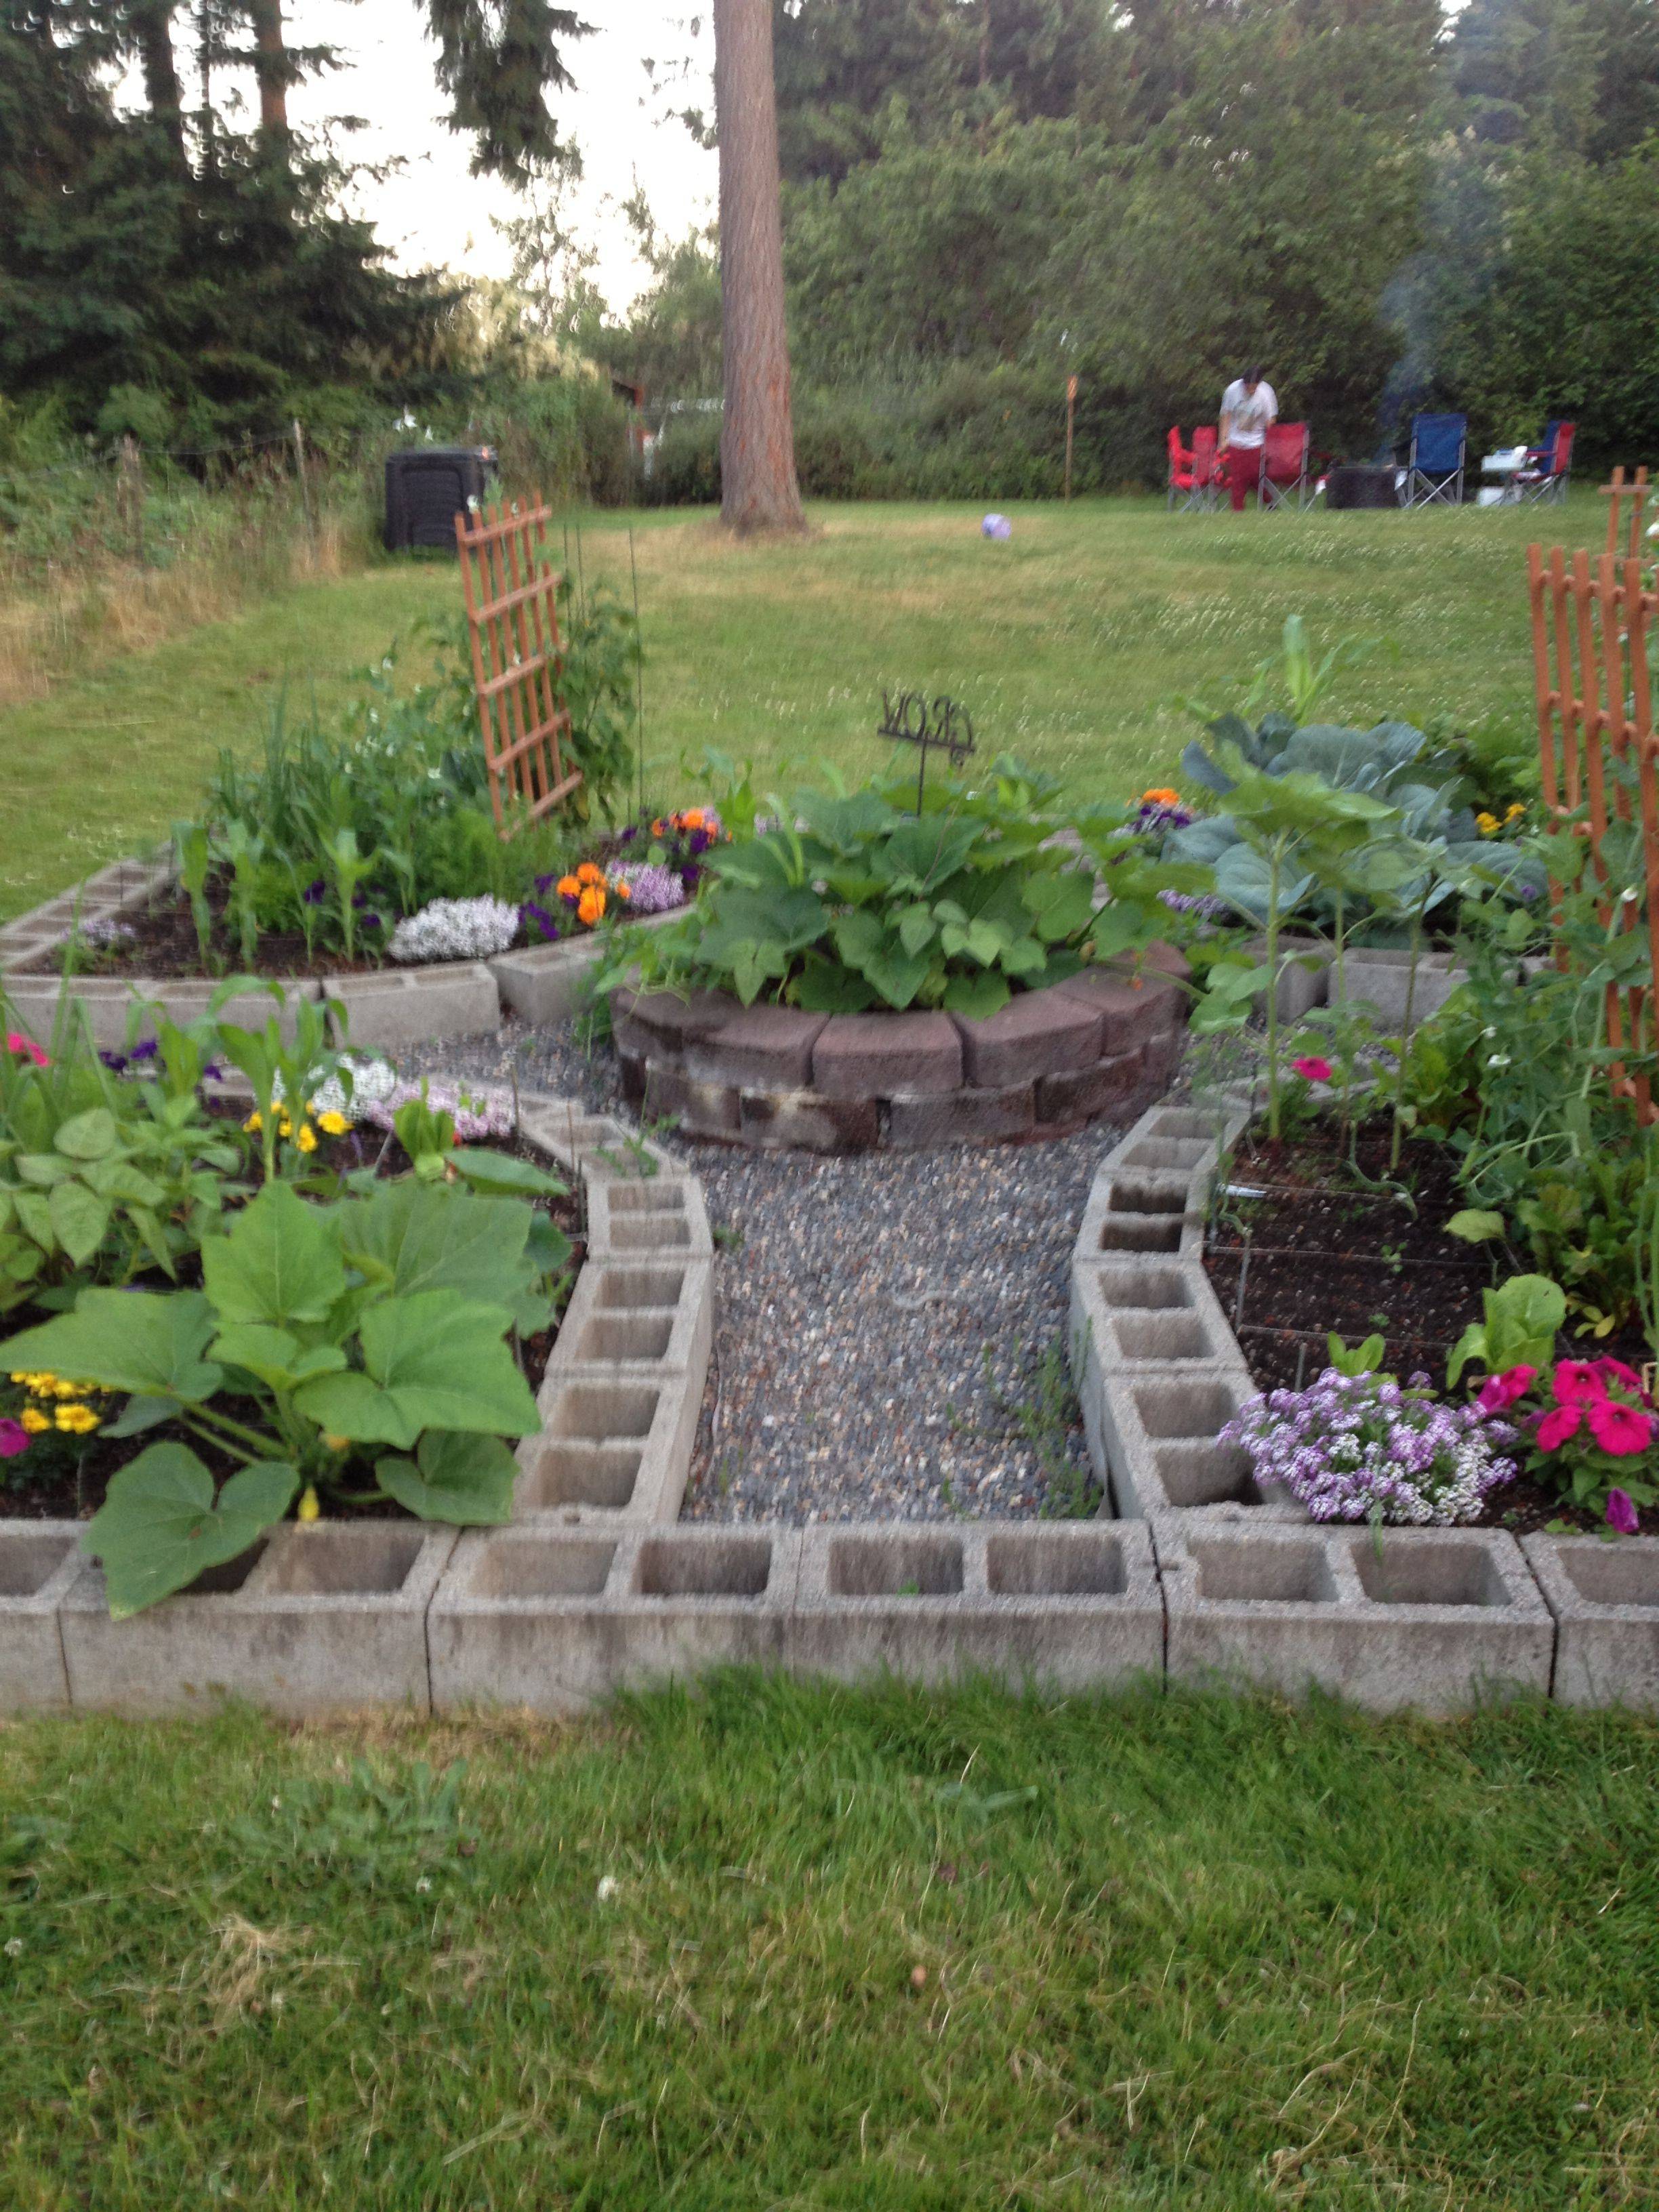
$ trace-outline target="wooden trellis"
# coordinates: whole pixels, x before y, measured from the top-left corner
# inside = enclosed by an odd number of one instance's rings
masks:
[[[556,605],[559,579],[552,567],[546,538],[552,511],[538,501],[524,507],[502,504],[457,514],[456,528],[484,748],[498,831],[504,840],[565,799],[582,781],[580,771],[565,767],[561,744],[568,738],[571,720],[560,696],[562,662]]]
[[[1647,934],[1647,974],[1639,982],[1607,991],[1606,1035],[1615,1055],[1628,1052],[1635,1067],[1615,1057],[1610,1071],[1614,1095],[1630,1100],[1644,1123],[1659,1120],[1645,1062],[1656,1048],[1655,975],[1659,973],[1659,781],[1653,714],[1652,643],[1659,593],[1644,574],[1633,528],[1628,552],[1605,552],[1593,563],[1586,550],[1568,557],[1559,546],[1546,559],[1538,544],[1528,552],[1544,802],[1553,827],[1589,838],[1595,873],[1605,889],[1603,921]],[[1623,823],[1640,835],[1618,843],[1639,852],[1639,861],[1614,866],[1608,859],[1609,825]],[[1619,500],[1614,496],[1612,530],[1617,534]]]

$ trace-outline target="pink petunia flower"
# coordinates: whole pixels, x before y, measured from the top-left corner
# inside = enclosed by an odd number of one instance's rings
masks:
[[[1537,1369],[1525,1364],[1518,1364],[1499,1374],[1489,1376],[1478,1395],[1477,1402],[1483,1412],[1489,1414],[1499,1413],[1513,1404],[1526,1393],[1536,1378]]]
[[[1559,1406],[1584,1406],[1606,1398],[1606,1384],[1599,1368],[1599,1363],[1566,1360],[1559,1362],[1554,1370],[1553,1394]]]
[[[1595,1365],[1607,1383],[1618,1385],[1646,1400],[1640,1376],[1636,1371],[1620,1360],[1605,1356],[1594,1362]]]
[[[1650,1414],[1615,1401],[1603,1400],[1590,1403],[1585,1410],[1591,1433],[1600,1449],[1613,1455],[1629,1455],[1646,1450],[1652,1438],[1654,1421]]]
[[[17,1456],[28,1449],[31,1442],[29,1434],[16,1419],[9,1418],[0,1419],[0,1459],[9,1459]]]
[[[1547,1451],[1557,1449],[1578,1431],[1583,1420],[1583,1408],[1576,1405],[1557,1407],[1543,1415],[1538,1423],[1537,1437],[1540,1448]]]
[[[1635,1506],[1628,1493],[1620,1487],[1609,1490],[1605,1516],[1607,1524],[1621,1534],[1633,1535],[1638,1532],[1639,1522]]]
[[[1291,1061],[1293,1070],[1310,1082],[1321,1084],[1329,1082],[1334,1073],[1332,1064],[1327,1060],[1319,1056],[1304,1056]]]
[[[38,1066],[44,1067],[50,1065],[49,1056],[40,1046],[20,1032],[9,1031],[6,1033],[6,1049],[12,1055],[28,1058]]]

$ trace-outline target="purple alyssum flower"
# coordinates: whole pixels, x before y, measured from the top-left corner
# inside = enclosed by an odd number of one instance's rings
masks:
[[[1513,1426],[1487,1415],[1476,1402],[1455,1406],[1437,1399],[1421,1374],[1403,1387],[1391,1376],[1372,1374],[1348,1377],[1328,1367],[1309,1389],[1277,1390],[1255,1397],[1221,1430],[1218,1441],[1240,1445],[1249,1457],[1255,1482],[1288,1491],[1317,1522],[1381,1521],[1409,1525],[1451,1525],[1477,1519],[1490,1492],[1515,1479],[1516,1466],[1501,1452],[1517,1439]]]
[[[685,903],[686,891],[679,872],[666,866],[647,864],[630,872],[628,878],[631,893],[628,909],[638,916],[669,911]]]

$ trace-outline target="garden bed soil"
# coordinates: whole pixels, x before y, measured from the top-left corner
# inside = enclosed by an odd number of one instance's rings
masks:
[[[21,968],[20,973],[58,975],[69,972],[87,977],[200,981],[205,975],[190,902],[185,892],[173,890],[149,906],[122,915],[119,922],[133,934],[107,947],[80,943],[69,969],[67,947],[57,946]],[[224,889],[213,883],[206,893],[216,920],[210,944],[217,965],[209,981],[235,974],[284,980],[323,980],[332,976],[418,971],[428,964],[360,956],[349,959],[341,950],[308,951],[304,934],[298,930],[260,931],[252,963],[242,960],[238,939],[228,922]],[[586,941],[601,933],[580,929],[557,939],[528,936],[521,928],[508,951],[534,950],[556,942],[562,945]]]
[[[1390,1121],[1382,1115],[1361,1128],[1350,1164],[1336,1123],[1325,1121],[1274,1144],[1260,1124],[1245,1135],[1234,1154],[1207,1235],[1203,1264],[1260,1390],[1310,1383],[1328,1363],[1327,1339],[1334,1332],[1352,1349],[1374,1333],[1384,1338],[1386,1367],[1406,1379],[1420,1371],[1443,1389],[1447,1359],[1468,1324],[1482,1319],[1482,1291],[1513,1271],[1500,1246],[1470,1246],[1447,1234],[1443,1224],[1467,1203],[1455,1181],[1454,1154],[1429,1138],[1407,1139],[1397,1170],[1389,1170]],[[1598,1531],[1601,1519],[1566,1505],[1548,1488],[1523,1474],[1492,1497],[1481,1522],[1526,1534],[1558,1522]],[[1559,1357],[1611,1354],[1639,1369],[1651,1355],[1641,1334],[1630,1331],[1594,1344],[1563,1336]]]
[[[190,1445],[220,1481],[236,1472],[239,1462],[171,1421],[127,1438],[94,1434],[71,1459],[55,1454],[52,1470],[32,1479],[22,1472],[33,1453],[0,1465],[0,1516],[23,1519],[88,1519],[102,1504],[109,1482],[123,1465],[153,1443],[172,1439]],[[371,1163],[388,1179],[410,1171],[411,1163],[397,1139],[364,1127],[340,1138],[322,1139],[314,1159],[320,1167],[342,1171]],[[580,1205],[574,1194],[530,1200],[547,1211],[573,1243],[567,1284],[573,1286],[585,1253]],[[532,1393],[538,1392],[557,1334],[557,1320],[551,1328],[519,1341],[519,1362]],[[330,1519],[406,1518],[404,1510],[390,1498],[378,1498],[356,1506],[330,1503]],[[520,1136],[477,1139],[478,1148],[506,1153],[539,1167],[548,1166],[546,1158]],[[9,1313],[0,1323],[0,1335],[10,1336],[49,1317],[31,1306]],[[158,1277],[142,1286],[155,1288],[192,1287],[200,1277],[183,1272],[176,1286]],[[118,1411],[118,1400],[111,1400],[110,1413]],[[251,1164],[257,1180],[258,1158]]]

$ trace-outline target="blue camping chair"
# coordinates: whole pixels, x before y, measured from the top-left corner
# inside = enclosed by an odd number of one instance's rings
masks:
[[[1419,414],[1413,418],[1405,505],[1411,508],[1440,501],[1453,505],[1462,503],[1467,450],[1467,416],[1462,414]]]

